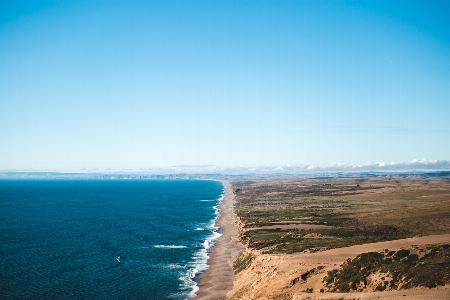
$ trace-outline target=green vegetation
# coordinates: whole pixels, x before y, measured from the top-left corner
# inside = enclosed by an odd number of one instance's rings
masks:
[[[251,248],[262,250],[266,253],[289,253],[300,252],[309,249],[315,250],[336,248],[381,241],[392,240],[410,236],[407,232],[393,231],[388,231],[381,229],[377,233],[373,228],[369,230],[346,228],[333,228],[331,229],[297,230],[264,229],[247,231],[243,236],[243,238]]]
[[[349,260],[341,266],[339,270],[335,269],[331,271],[324,277],[324,281],[333,292],[346,292],[355,291],[367,286],[370,275],[378,271],[384,274],[388,274],[391,279],[387,280],[383,277],[383,284],[376,287],[376,291],[382,291],[386,289],[406,289],[418,286],[422,286],[430,288],[444,285],[450,283],[450,245],[435,245],[424,254],[420,259],[418,254],[411,254],[410,250],[403,250],[395,251],[393,255],[394,259],[393,261],[391,252],[386,252],[382,253],[374,252],[364,253],[359,255],[353,260]]]
[[[246,268],[248,266],[249,266],[253,258],[254,257],[250,254],[247,254],[242,251],[238,256],[234,262],[233,265],[233,269],[235,274],[239,273],[240,272]]]
[[[232,182],[236,197],[235,212],[243,223],[245,231],[241,231],[241,241],[250,247],[266,253],[293,253],[308,250],[315,251],[375,242],[392,240],[422,235],[450,233],[450,181],[434,179],[350,178],[328,178],[318,179],[292,178]],[[282,224],[329,225],[329,229],[301,230],[289,229],[283,230],[259,228],[263,226],[276,226]]]
[[[397,260],[397,261],[403,258],[408,256],[410,253],[410,251],[408,250],[401,250],[397,251],[394,255],[395,260]]]
[[[248,284],[244,286],[235,293],[230,299],[231,300],[235,300],[240,298],[246,294],[251,288],[251,283]]]
[[[235,212],[247,226],[245,227],[254,227],[280,224],[276,222],[289,221],[298,222],[308,224],[313,224],[334,226],[338,226],[350,220],[349,218],[343,217],[333,213],[328,213],[325,211],[317,212],[306,209],[296,208],[285,208],[275,209],[255,210],[255,207],[240,206],[235,209]]]

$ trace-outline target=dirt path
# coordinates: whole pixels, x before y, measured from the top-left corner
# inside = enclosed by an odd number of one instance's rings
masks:
[[[310,294],[304,293],[296,294],[292,300],[362,300],[379,300],[383,299],[396,300],[446,300],[450,299],[450,287],[439,287],[435,289],[420,289],[396,291],[390,291],[366,293],[318,293]]]

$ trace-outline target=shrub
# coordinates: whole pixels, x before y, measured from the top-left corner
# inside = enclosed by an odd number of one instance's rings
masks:
[[[399,260],[406,257],[410,254],[410,250],[403,249],[398,251],[397,251],[394,256],[396,260]]]
[[[250,254],[246,254],[243,252],[241,252],[236,259],[233,264],[234,273],[236,274],[240,272],[249,266],[252,260],[253,260],[253,256]]]
[[[324,277],[323,280],[325,282],[328,284],[332,283],[334,280],[336,273],[337,275],[338,270],[334,269],[330,271],[328,271],[327,276]]]
[[[386,288],[386,286],[384,286],[380,285],[376,287],[376,291],[384,291]]]
[[[377,291],[385,290],[388,286],[392,289],[398,289],[399,285],[403,289],[407,289],[420,286],[431,288],[438,286],[443,286],[450,283],[450,246],[446,250],[443,245],[436,245],[428,248],[430,252],[422,258],[415,254],[411,254],[409,250],[400,250],[393,253],[391,257],[384,257],[383,253],[369,252],[358,255],[354,260],[348,259],[341,267],[341,269],[329,271],[324,280],[332,291],[348,292],[357,289],[358,285],[362,283],[366,286],[368,276],[378,271],[391,274],[392,280],[387,282],[386,277],[382,278],[385,283],[376,288]]]
[[[416,254],[412,254],[408,255],[408,256],[406,260],[406,263],[415,265],[415,264],[419,259],[418,255]]]
[[[387,258],[383,260],[383,264],[388,265],[392,264],[392,258]]]

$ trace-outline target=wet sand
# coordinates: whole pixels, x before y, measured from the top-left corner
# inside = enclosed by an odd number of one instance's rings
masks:
[[[196,297],[190,299],[201,300],[211,300],[226,299],[226,293],[230,291],[233,287],[234,273],[232,269],[232,263],[240,251],[244,250],[244,247],[233,239],[237,236],[237,231],[234,224],[233,200],[234,196],[231,186],[228,182],[223,182],[226,190],[223,203],[220,209],[221,217],[216,221],[216,226],[222,228],[222,236],[219,237],[217,245],[211,250],[209,262],[210,266],[208,270],[201,276],[199,284],[200,288]]]

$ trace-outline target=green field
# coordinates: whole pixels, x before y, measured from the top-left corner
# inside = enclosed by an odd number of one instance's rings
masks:
[[[265,253],[291,253],[305,251],[314,251],[374,242],[398,239],[421,235],[450,233],[450,181],[446,179],[365,178],[335,179],[299,179],[278,179],[258,180],[232,183],[236,197],[235,212],[244,224],[245,231],[241,231],[241,241],[251,248],[260,250]],[[275,229],[282,223],[329,225],[330,229],[311,229],[307,230],[289,229],[285,230]],[[258,227],[274,225],[273,229],[258,229]]]

